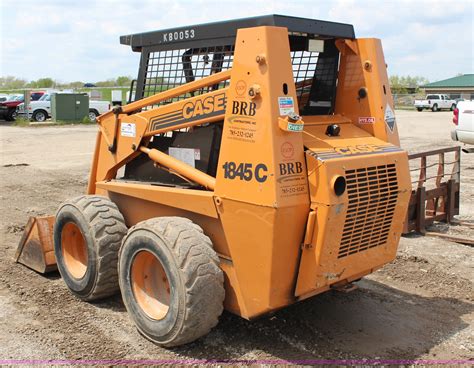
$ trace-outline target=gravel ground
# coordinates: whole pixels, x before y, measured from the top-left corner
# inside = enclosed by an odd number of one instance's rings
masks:
[[[224,359],[263,360],[370,359],[472,359],[474,355],[474,271],[473,262],[474,248],[440,239],[413,235],[402,238],[397,260],[358,283],[359,288],[351,293],[327,292],[251,323],[225,312],[218,326],[207,336],[194,343],[175,349],[163,349],[142,338],[131,323],[119,296],[96,303],[83,303],[70,294],[57,273],[43,276],[11,261],[28,216],[54,213],[60,201],[84,193],[96,132],[95,126],[79,127],[16,128],[0,121],[0,180],[2,189],[0,199],[2,213],[0,227],[0,318],[2,325],[0,336],[0,359]],[[411,152],[450,146],[451,113],[397,111],[397,115],[402,145]],[[474,223],[474,156],[462,155],[461,220]],[[464,226],[441,227],[442,231],[474,238],[473,231]]]

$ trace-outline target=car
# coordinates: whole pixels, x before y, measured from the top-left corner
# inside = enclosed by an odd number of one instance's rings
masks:
[[[24,109],[25,105],[23,104],[18,105],[17,112],[19,116],[23,116],[33,121],[39,122],[43,122],[51,117],[51,98],[52,94],[46,94],[37,101],[30,102],[27,113]],[[89,100],[89,112],[88,116],[90,120],[94,122],[99,115],[109,111],[111,104],[107,101],[99,101]]]
[[[86,83],[82,86],[88,88],[96,87],[97,86],[92,83]]]
[[[456,101],[443,94],[428,94],[424,100],[415,100],[414,105],[416,109],[420,112],[424,109],[431,109],[434,113],[443,109],[448,109],[453,111],[456,106]]]
[[[18,95],[13,95],[8,99],[6,101],[0,102],[0,119],[3,119],[7,121],[14,121],[17,114],[17,108],[20,104],[24,102],[24,94],[16,94]],[[36,101],[40,99],[46,92],[36,91],[38,92],[31,92],[30,97],[31,101]]]
[[[451,131],[451,136],[452,140],[461,142],[469,146],[462,150],[467,153],[474,153],[474,100],[466,100],[464,101],[460,101],[456,107],[453,112],[453,122],[457,127]]]

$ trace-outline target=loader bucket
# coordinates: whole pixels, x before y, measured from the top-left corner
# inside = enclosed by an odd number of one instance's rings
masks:
[[[54,251],[53,234],[54,216],[43,216],[41,217],[30,217],[27,224],[15,255],[15,262],[20,263],[40,273],[46,273],[57,270],[56,261]]]

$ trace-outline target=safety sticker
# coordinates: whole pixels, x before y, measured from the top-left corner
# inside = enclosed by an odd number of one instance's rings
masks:
[[[194,148],[185,148],[169,147],[169,155],[193,167],[194,169],[195,165],[195,162],[196,152]],[[200,151],[199,154],[200,156]]]
[[[375,122],[375,117],[359,117],[358,119],[358,123],[361,124],[374,124]]]
[[[387,102],[387,106],[386,106],[384,119],[387,125],[391,132],[395,131],[394,130],[395,124],[396,122],[395,115],[389,104]]]
[[[293,132],[302,132],[304,128],[304,124],[297,124],[289,122],[288,122],[287,126],[287,130]]]
[[[126,123],[122,122],[121,125],[121,136],[128,137],[136,137],[136,125],[132,123]]]
[[[290,113],[294,113],[294,102],[292,97],[278,97],[278,99],[279,111],[280,115],[289,115]]]

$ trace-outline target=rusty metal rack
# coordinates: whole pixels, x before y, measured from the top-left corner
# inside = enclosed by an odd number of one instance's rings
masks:
[[[410,167],[410,173],[412,177],[412,193],[408,208],[404,229],[404,233],[408,233],[412,231],[416,231],[422,234],[426,234],[426,227],[432,224],[436,221],[451,223],[454,216],[459,214],[460,172],[460,156],[461,148],[458,146],[411,154],[409,155]]]

